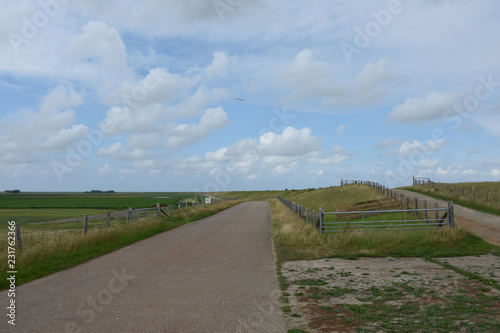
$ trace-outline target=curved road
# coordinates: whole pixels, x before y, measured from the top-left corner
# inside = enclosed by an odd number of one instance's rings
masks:
[[[16,306],[17,314],[15,327],[7,324],[7,306],[9,301],[6,290],[0,294],[0,306],[3,310],[0,325],[0,332],[218,332],[285,332],[285,326],[278,299],[280,293],[277,281],[275,261],[271,236],[271,219],[269,202],[252,202],[241,204],[208,218],[191,223],[145,240],[77,266],[17,287],[16,294]]]
[[[455,204],[454,203],[455,224],[467,227],[472,233],[495,245],[500,246],[500,216],[484,213]],[[447,207],[447,201],[438,199],[418,193],[397,188],[393,190],[411,198],[418,198],[419,201],[426,200],[429,202],[438,202],[440,207]]]

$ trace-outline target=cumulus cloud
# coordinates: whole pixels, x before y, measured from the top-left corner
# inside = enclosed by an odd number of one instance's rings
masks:
[[[442,149],[447,142],[444,140],[436,140],[438,141],[429,140],[425,142],[421,142],[417,140],[413,140],[411,141],[407,141],[402,144],[397,150],[397,154],[403,157],[407,157],[415,153],[421,153],[421,152],[425,153],[436,152]]]
[[[227,115],[222,108],[207,109],[201,118],[199,124],[188,125],[186,124],[180,124],[170,127],[165,133],[167,136],[166,148],[175,150],[187,145],[204,139],[208,134],[215,130],[223,127],[228,124],[228,119]]]
[[[300,155],[308,152],[317,150],[320,146],[321,142],[316,136],[312,135],[312,130],[308,127],[298,130],[292,127],[286,127],[280,135],[272,132],[265,133],[259,138],[258,149],[266,155],[291,156]]]
[[[53,89],[43,98],[39,111],[24,110],[17,115],[5,117],[0,120],[1,138],[6,144],[0,145],[0,153],[5,157],[1,162],[8,163],[32,162],[40,160],[39,153],[58,154],[84,138],[84,133],[89,130],[88,126],[81,124],[73,124],[77,118],[73,109],[80,106],[84,100],[82,95],[69,86],[58,86]],[[44,156],[43,160],[51,157]]]
[[[453,104],[457,97],[457,95],[453,93],[440,93],[432,91],[426,94],[424,98],[409,98],[402,104],[395,107],[389,114],[386,119],[387,122],[411,123],[428,121],[442,119],[445,113]]]

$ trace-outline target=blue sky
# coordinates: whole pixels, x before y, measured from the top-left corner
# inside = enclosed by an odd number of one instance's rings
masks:
[[[413,176],[427,177],[440,182],[477,181],[500,181],[500,38],[500,5],[495,0],[465,1],[390,0],[386,1],[307,1],[229,0],[74,1],[64,0],[16,1],[0,0],[0,178],[3,189],[20,189],[24,191],[81,191],[95,189],[123,191],[207,191],[289,189],[338,185],[341,179],[371,180],[392,187],[410,184]]]

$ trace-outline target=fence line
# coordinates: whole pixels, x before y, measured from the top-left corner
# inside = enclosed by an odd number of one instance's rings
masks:
[[[179,209],[178,211],[189,208],[189,201],[184,204],[166,205],[162,207],[160,203],[157,203],[155,207],[139,208],[133,209],[130,207],[123,211],[109,211],[104,215],[106,216],[100,215],[89,216],[88,214],[84,214],[83,218],[71,218],[52,221],[40,222],[34,222],[26,224],[24,226],[34,225],[49,224],[74,223],[72,222],[82,223],[83,233],[86,234],[88,230],[88,221],[98,221],[106,219],[106,225],[107,229],[111,229],[111,222],[112,214],[114,214],[113,218],[127,218],[127,225],[133,217],[135,221],[143,218],[150,217],[149,211],[156,210],[156,217],[161,219],[162,215],[169,217],[173,211],[168,207],[171,206]],[[203,204],[199,202],[191,202],[191,207],[203,205],[209,205],[239,199],[237,198],[216,198],[212,197],[209,201]],[[16,221],[15,228],[18,249],[22,251],[21,227]],[[46,230],[38,230],[41,231],[48,231]],[[167,212],[162,209],[163,207]]]
[[[428,208],[428,203],[425,199],[421,202],[415,197],[413,201],[409,196],[406,196],[406,205],[404,205],[403,199],[403,195],[378,183],[374,182],[357,180],[341,180],[341,186],[355,184],[370,185],[389,197],[396,197],[399,201],[403,209],[396,210],[368,211],[332,212],[324,212],[324,208],[319,208],[319,211],[312,210],[312,217],[310,209],[292,201],[281,197],[277,198],[287,207],[308,223],[310,223],[322,233],[327,232],[343,231],[347,228],[358,228],[364,231],[369,230],[399,230],[432,229],[440,228],[446,225],[454,227],[454,209],[453,202],[449,201],[447,207],[440,208],[438,203],[434,201],[434,208]],[[365,215],[374,213],[403,213],[403,219],[376,221],[365,221]],[[362,221],[357,222],[343,221],[333,222],[325,221],[325,215],[342,215],[345,214],[360,214]],[[409,215],[415,215],[415,218],[409,219]],[[445,213],[442,217],[439,216],[441,211]],[[434,217],[428,215],[434,211]]]
[[[464,186],[466,185],[458,186],[456,184],[442,183],[433,181],[429,178],[425,178],[413,177],[413,185],[416,186],[418,185],[425,186],[428,188],[432,188],[437,191],[441,191],[441,187],[443,184],[443,191],[446,185],[446,193],[451,191],[453,195],[457,195],[456,194],[464,196],[470,193],[472,194],[472,199],[475,200],[483,198],[486,202],[490,202],[490,193],[487,188],[484,191],[484,196],[482,195],[482,191],[477,191],[475,186],[472,186],[469,193],[469,189]],[[422,179],[428,180],[425,183]]]

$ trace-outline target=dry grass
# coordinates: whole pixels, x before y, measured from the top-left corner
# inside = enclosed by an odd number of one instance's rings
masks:
[[[369,232],[355,231],[321,235],[317,230],[293,213],[277,199],[271,199],[273,237],[279,261],[325,258],[330,257],[340,257],[355,258],[361,256],[419,256],[423,257],[469,255],[483,254],[490,251],[495,247],[472,235],[465,228],[445,228],[438,230],[392,231],[375,231]]]

